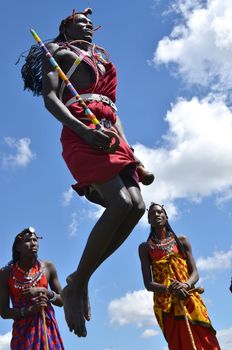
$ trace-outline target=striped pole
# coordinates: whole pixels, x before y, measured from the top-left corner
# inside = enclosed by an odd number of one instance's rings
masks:
[[[107,135],[114,141],[107,150],[104,150],[105,152],[110,153],[114,153],[117,148],[119,144],[119,140],[116,134],[113,132],[109,130],[105,130],[104,128],[96,117],[88,107],[68,78],[59,65],[40,38],[34,29],[30,29],[31,33],[36,41],[44,52],[46,56],[49,60],[51,64],[58,73],[60,77],[64,82],[66,86],[69,90],[71,94],[75,97],[77,102],[83,107],[85,114],[91,121],[96,127],[96,129],[103,131]]]

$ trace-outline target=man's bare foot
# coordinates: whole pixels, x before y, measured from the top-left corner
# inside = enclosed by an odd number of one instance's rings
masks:
[[[75,289],[69,285],[68,285],[62,290],[61,295],[62,299],[64,308],[65,318],[70,331],[74,331],[75,334],[79,337],[86,337],[87,333],[87,331],[85,325],[85,320],[83,310],[83,293],[79,290]]]
[[[87,285],[83,292],[83,312],[84,316],[87,321],[90,321],[91,317],[91,309],[89,297],[88,292],[88,287]],[[66,280],[67,284],[71,284],[73,281],[73,279],[77,278],[76,275],[76,273],[75,272],[67,276]]]

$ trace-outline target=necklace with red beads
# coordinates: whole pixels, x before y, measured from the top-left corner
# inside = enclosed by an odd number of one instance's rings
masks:
[[[172,234],[169,234],[167,237],[162,239],[157,237],[151,237],[149,240],[149,244],[152,249],[160,249],[164,251],[165,253],[169,253],[174,250],[173,249],[176,243],[175,239]]]
[[[15,265],[18,271],[20,271],[23,275],[23,279],[22,281],[20,280],[14,275],[12,277],[14,281],[14,287],[18,289],[23,289],[33,287],[37,285],[37,284],[45,273],[45,268],[43,264],[42,264],[38,259],[36,263],[38,266],[38,271],[36,271],[33,275],[32,271],[33,267],[28,271],[24,271],[24,270],[20,268],[18,262]]]

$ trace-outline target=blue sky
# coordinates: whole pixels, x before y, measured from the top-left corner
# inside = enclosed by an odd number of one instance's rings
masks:
[[[40,257],[55,262],[61,282],[65,286],[65,277],[76,267],[89,232],[100,214],[99,208],[76,196],[70,189],[70,185],[74,182],[61,157],[60,132],[62,127],[44,108],[42,99],[24,91],[20,71],[23,60],[14,65],[20,53],[34,44],[29,28],[34,28],[43,40],[55,37],[60,20],[70,14],[73,8],[81,10],[90,5],[93,9],[92,19],[95,25],[101,24],[102,28],[95,35],[95,42],[104,47],[109,53],[117,68],[119,81],[117,99],[117,104],[127,137],[146,166],[156,174],[156,180],[152,186],[141,188],[147,207],[152,200],[165,204],[169,214],[170,222],[177,234],[184,234],[190,239],[201,277],[200,283],[205,289],[204,298],[223,350],[232,349],[232,323],[230,315],[232,296],[228,290],[232,271],[232,242],[230,233],[232,220],[232,164],[231,160],[232,146],[231,140],[232,128],[231,96],[232,80],[232,32],[231,25],[232,5],[230,0],[184,0],[162,1],[157,0],[111,1],[49,1],[42,0],[38,3],[25,0],[15,3],[2,1],[0,5],[1,27],[1,75],[2,79],[0,145],[0,196],[1,222],[0,267],[9,261],[14,237],[23,227],[32,226],[44,237],[40,244]],[[147,238],[149,231],[145,215],[123,246],[97,270],[90,283],[90,296],[92,303],[92,320],[87,324],[88,334],[87,339],[80,339],[69,333],[64,320],[63,311],[55,308],[66,350],[98,350],[166,350],[167,346],[157,325],[152,310],[152,295],[144,291],[137,251],[138,245]],[[12,322],[0,319],[0,350],[8,350]]]

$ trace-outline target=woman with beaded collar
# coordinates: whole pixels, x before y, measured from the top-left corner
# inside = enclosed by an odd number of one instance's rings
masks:
[[[162,330],[170,350],[221,350],[219,345],[209,318],[207,310],[198,292],[200,290],[194,288],[199,278],[198,272],[189,241],[183,236],[177,237],[169,224],[167,213],[161,204],[152,203],[148,210],[148,221],[151,226],[151,231],[147,241],[139,245],[139,254],[144,284],[146,289],[154,293],[154,312],[159,325]]]
[[[11,347],[12,350],[46,350],[46,336],[48,343],[49,349],[58,350],[63,350],[64,348],[55,317],[54,310],[51,303],[57,306],[63,306],[60,295],[61,287],[55,266],[51,262],[38,260],[38,240],[40,239],[35,232],[34,228],[30,227],[20,232],[15,238],[12,249],[12,261],[6,266],[0,269],[0,314],[3,319],[14,319],[12,334]],[[45,315],[46,331],[44,325],[42,317],[42,310],[44,310]],[[10,308],[10,299],[12,304]],[[48,289],[48,284],[51,289]]]

